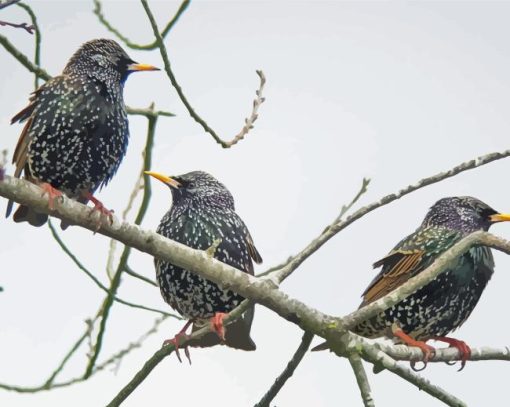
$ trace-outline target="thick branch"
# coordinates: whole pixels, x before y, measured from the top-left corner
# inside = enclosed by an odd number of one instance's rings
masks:
[[[346,334],[342,319],[332,317],[310,307],[278,290],[272,280],[256,278],[233,268],[209,256],[206,252],[193,249],[165,238],[153,232],[144,230],[135,225],[115,222],[111,225],[107,223],[101,226],[97,232],[116,239],[127,245],[148,253],[155,257],[192,271],[218,284],[222,287],[232,289],[245,297],[261,304],[274,311],[284,318],[298,325],[305,330],[325,338],[331,343],[337,343],[344,346],[341,336]],[[3,182],[0,182],[0,195],[31,207],[40,212],[45,212],[49,209],[46,197],[41,197],[41,190],[36,186],[23,180],[6,176]],[[55,215],[92,231],[96,229],[97,223],[90,215],[91,209],[72,200],[66,199],[63,203],[57,206]],[[376,356],[383,351],[376,351],[374,347],[366,347],[366,351],[362,356],[371,362],[380,363],[379,358],[384,358],[385,367],[434,395],[440,391],[446,394],[439,398],[450,400],[448,394],[435,386],[427,389],[428,382],[421,378],[413,376],[409,370],[394,365],[388,355]],[[510,253],[510,243],[484,232],[479,232],[461,241],[449,251],[438,258],[437,262],[447,264],[451,259],[446,259],[447,256],[459,255],[469,248],[466,240],[471,244],[484,244]],[[145,377],[152,369],[144,369],[139,375]],[[414,283],[411,280],[401,287]],[[460,405],[451,401],[450,405]]]

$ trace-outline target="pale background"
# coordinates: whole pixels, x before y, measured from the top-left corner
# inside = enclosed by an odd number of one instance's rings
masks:
[[[163,72],[134,74],[126,83],[125,100],[131,106],[144,107],[154,100],[159,108],[178,113],[178,117],[159,119],[153,169],[174,174],[196,169],[207,170],[228,185],[265,261],[259,272],[299,251],[337,215],[342,204],[351,199],[364,176],[374,179],[360,205],[366,204],[419,179],[485,153],[509,148],[510,126],[510,3],[468,2],[383,3],[353,2],[199,2],[192,3],[166,40],[175,73],[192,105],[224,139],[235,135],[248,115],[258,82],[254,69],[263,69],[268,79],[266,98],[254,131],[234,149],[224,151],[190,119]],[[46,227],[38,229],[0,219],[0,284],[6,290],[0,294],[0,382],[22,385],[38,385],[46,379],[84,328],[84,320],[95,313],[104,295],[58,248]],[[474,195],[501,211],[510,211],[508,182],[509,160],[495,163],[422,190],[373,213],[342,232],[309,260],[282,287],[286,292],[323,311],[341,316],[357,308],[361,293],[374,275],[370,264],[385,254],[398,240],[416,228],[430,205],[443,196]],[[284,367],[300,341],[301,332],[293,325],[258,306],[253,332],[258,351],[249,353],[222,348],[192,351],[193,366],[178,363],[173,355],[162,362],[123,405],[128,406],[212,405],[245,406],[256,403]],[[174,335],[182,323],[171,319],[140,349],[127,356],[117,372],[102,372],[85,384],[29,396],[0,391],[1,406],[100,406],[107,403],[166,339]],[[324,352],[308,355],[273,404],[280,406],[311,406],[362,405],[349,363]],[[79,45],[92,38],[111,37],[92,15],[92,1],[31,1],[43,31],[43,67],[56,75]],[[510,340],[509,315],[510,257],[496,252],[497,271],[470,320],[455,335],[473,346],[507,346]],[[444,364],[431,365],[422,374],[473,406],[505,404],[510,364],[503,362],[470,362],[462,373]],[[25,106],[34,78],[1,48],[0,147],[13,150],[22,126],[9,126],[9,118]],[[146,134],[146,119],[134,116],[130,121],[131,139],[126,159],[110,185],[97,196],[108,206],[121,211],[140,167],[140,153]],[[442,404],[387,371],[377,375],[368,372],[377,406],[438,406]],[[143,333],[152,324],[153,314],[114,305],[101,360]],[[138,1],[105,3],[106,16],[132,40],[145,43],[153,40],[146,16]],[[89,268],[106,283],[105,260],[108,240],[78,228],[70,228],[62,237]],[[119,296],[156,307],[166,307],[156,289],[144,287],[126,275]],[[168,190],[154,183],[154,197],[143,227],[154,229],[171,202]],[[21,30],[1,26],[1,31],[26,53],[32,54],[32,37]],[[179,3],[151,2],[161,27],[174,12]],[[153,278],[152,258],[136,253],[130,263],[139,272]],[[158,50],[148,53],[128,50],[135,60],[162,66]],[[19,8],[12,7],[1,12],[1,19],[17,22],[28,21]],[[82,372],[85,357],[82,352],[65,372],[70,376]],[[510,225],[501,224],[491,231],[510,238]]]

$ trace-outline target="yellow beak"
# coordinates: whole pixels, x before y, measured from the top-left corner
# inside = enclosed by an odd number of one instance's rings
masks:
[[[150,171],[144,171],[145,174],[153,177],[170,186],[174,188],[178,188],[182,185],[177,181],[165,175],[158,173]]]
[[[147,64],[143,64],[133,63],[127,66],[128,71],[159,71],[160,69],[154,66]]]
[[[491,215],[490,218],[491,222],[499,222],[510,221],[510,214],[493,214],[495,215]]]

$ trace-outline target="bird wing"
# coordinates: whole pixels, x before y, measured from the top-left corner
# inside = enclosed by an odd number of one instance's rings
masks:
[[[374,264],[374,268],[383,267],[381,271],[363,293],[363,305],[370,303],[382,297],[404,283],[419,271],[424,252],[420,250],[408,251],[396,250]]]
[[[246,229],[247,232],[245,240],[246,240],[247,248],[251,258],[256,262],[254,263],[260,264],[264,261],[263,260],[255,245],[251,236],[248,230]]]
[[[379,273],[369,285],[362,295],[363,299],[361,307],[379,299],[391,292],[422,271],[432,264],[436,257],[449,248],[461,238],[460,233],[444,228],[422,228],[417,231],[403,240],[386,256],[373,264],[374,268],[383,267]]]
[[[32,93],[29,99],[30,103],[22,110],[11,119],[11,124],[18,122],[22,122],[27,121],[21,133],[14,152],[12,163],[16,165],[14,177],[20,178],[21,173],[25,167],[28,159],[28,147],[30,143],[30,131],[33,121],[32,115],[37,103],[37,98],[44,86],[43,84],[42,86]]]

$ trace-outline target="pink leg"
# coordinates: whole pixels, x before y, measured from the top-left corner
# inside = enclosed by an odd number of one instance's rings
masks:
[[[456,348],[459,352],[461,359],[461,366],[459,371],[463,370],[466,364],[466,361],[470,358],[471,354],[471,349],[464,341],[452,338],[446,337],[432,337],[431,339],[447,343],[452,347]]]
[[[63,196],[63,193],[58,190],[48,183],[43,183],[39,185],[43,192],[42,196],[46,195],[47,193],[49,199],[48,206],[50,210],[54,210],[55,208],[55,201],[59,198]]]
[[[427,365],[427,363],[434,354],[436,349],[422,341],[418,341],[414,339],[405,333],[400,329],[395,329],[392,334],[397,337],[408,346],[412,346],[420,348],[422,350],[424,367],[420,369],[415,369],[415,362],[411,360],[411,365],[412,369],[417,371],[425,369]]]
[[[219,312],[221,313],[216,313],[211,319],[211,324],[212,328],[218,335],[222,341],[225,341],[225,329],[223,325],[223,320],[228,314]]]
[[[182,363],[182,360],[179,351],[179,339],[180,337],[184,337],[184,339],[187,339],[188,335],[187,336],[186,331],[193,321],[189,320],[179,332],[175,335],[173,339],[168,339],[163,342],[163,346],[165,346],[171,344],[175,347],[175,352],[179,361]],[[191,360],[189,351],[188,346],[184,346],[184,351],[187,358],[191,366]]]

